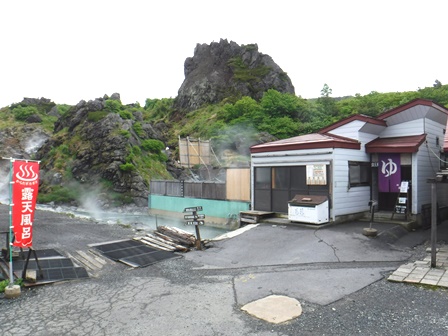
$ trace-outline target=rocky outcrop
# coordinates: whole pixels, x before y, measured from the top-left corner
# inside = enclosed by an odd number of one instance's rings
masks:
[[[227,98],[249,96],[259,101],[263,93],[272,88],[283,93],[295,93],[291,80],[286,73],[274,62],[270,56],[260,53],[257,44],[241,45],[221,39],[220,42],[213,42],[209,45],[198,43],[194,51],[194,56],[186,59],[184,66],[185,79],[180,88],[174,103],[175,108],[182,111],[189,111],[197,109],[206,104],[216,104]]]
[[[117,113],[107,111],[107,101],[120,99],[118,93],[110,97],[106,96],[89,101],[81,101],[70,109],[67,114],[60,118],[55,124],[54,134],[37,153],[38,158],[42,159],[41,174],[43,183],[48,185],[68,183],[63,178],[64,172],[60,169],[61,163],[56,155],[48,155],[55,148],[60,148],[65,145],[69,162],[63,169],[70,172],[71,177],[78,182],[85,185],[87,189],[100,188],[100,184],[106,182],[110,184],[114,192],[125,195],[137,206],[147,206],[149,184],[137,169],[122,170],[121,166],[129,161],[133,146],[141,146],[142,139],[157,139],[163,141],[163,137],[152,125],[142,122],[142,112],[136,111],[131,119],[124,119]],[[141,123],[142,134],[137,135],[133,127],[136,122]],[[107,204],[107,196],[99,201],[101,207]]]
[[[10,127],[0,130],[0,143],[2,144],[0,150],[0,156],[4,157],[20,159],[32,159],[32,154],[34,154],[37,149],[41,147],[44,142],[50,137],[39,125],[30,124],[30,125],[25,124],[20,126]]]

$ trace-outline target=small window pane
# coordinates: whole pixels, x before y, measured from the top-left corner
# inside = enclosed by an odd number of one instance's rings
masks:
[[[273,185],[273,189],[288,189],[289,187],[290,182],[289,175],[290,170],[289,167],[273,167],[272,170],[274,183]]]
[[[270,189],[271,187],[271,170],[270,166],[265,168],[255,168],[255,188],[258,189]]]

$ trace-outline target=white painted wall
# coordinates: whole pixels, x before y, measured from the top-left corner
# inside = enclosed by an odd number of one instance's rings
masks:
[[[435,178],[436,174],[440,169],[440,162],[437,156],[440,151],[440,146],[443,146],[443,139],[444,137],[443,130],[445,126],[429,119],[422,119],[424,123],[424,128],[427,135],[426,140],[420,147],[418,152],[414,155],[413,166],[413,177],[418,176],[418,179],[413,178],[412,192],[413,196],[413,200],[412,213],[421,213],[421,205],[431,203],[431,184],[427,182],[428,179]],[[439,188],[438,199],[439,206],[446,205],[447,199],[446,193],[443,193],[443,188]],[[436,144],[436,137],[439,137],[439,145]]]
[[[424,119],[418,119],[387,127],[380,135],[381,138],[394,137],[398,137],[414,135],[420,135],[425,133],[424,126]]]
[[[341,126],[329,132],[329,133],[349,138],[357,140],[359,140],[359,131],[366,123],[365,121],[355,120],[347,124]]]
[[[370,187],[366,186],[354,187],[350,188],[349,179],[349,167],[348,162],[353,161],[370,162],[370,156],[363,151],[350,149],[342,149],[338,148],[334,150],[333,161],[333,177],[332,181],[333,185],[332,206],[333,205],[331,214],[333,221],[337,215],[338,216],[368,211],[369,209],[368,203],[370,199]]]

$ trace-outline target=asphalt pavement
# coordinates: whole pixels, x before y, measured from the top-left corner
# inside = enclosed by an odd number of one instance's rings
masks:
[[[19,299],[7,299],[0,295],[0,335],[29,335],[250,335],[448,335],[448,310],[447,291],[441,288],[391,282],[385,279],[404,262],[423,258],[429,245],[429,230],[410,232],[396,225],[373,223],[379,234],[376,238],[367,238],[361,233],[367,222],[353,222],[318,229],[287,225],[260,224],[234,237],[210,242],[205,250],[185,253],[176,258],[162,261],[144,268],[131,268],[123,264],[109,261],[88,279],[62,282],[23,290]],[[35,249],[52,248],[67,256],[83,251],[88,252],[90,244],[129,238],[137,235],[132,226],[103,224],[54,212],[37,211],[34,227],[34,245]],[[271,295],[280,295],[299,300],[303,314],[286,322],[274,324],[253,316],[241,308],[245,305]],[[447,223],[438,226],[440,244],[448,242]],[[7,207],[0,206],[0,230],[4,228],[7,218]]]

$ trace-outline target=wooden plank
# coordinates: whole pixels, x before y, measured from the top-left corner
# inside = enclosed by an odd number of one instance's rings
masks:
[[[145,239],[146,239],[156,244],[158,244],[166,248],[171,249],[174,251],[177,248],[171,244],[170,243],[155,236],[149,235],[149,234],[142,238]]]
[[[190,249],[182,245],[177,244],[171,237],[164,235],[156,231],[154,233],[159,239],[163,239],[164,242],[176,248],[176,250],[186,252]]]
[[[91,263],[97,268],[101,269],[103,266],[103,264],[99,262],[92,257],[91,257],[84,252],[85,251],[78,250],[76,252],[90,263]]]
[[[157,249],[166,251],[173,252],[173,250],[172,249],[168,249],[152,242],[148,240],[144,239],[144,237],[140,238],[135,238],[133,239],[138,240],[145,244],[149,246]]]

